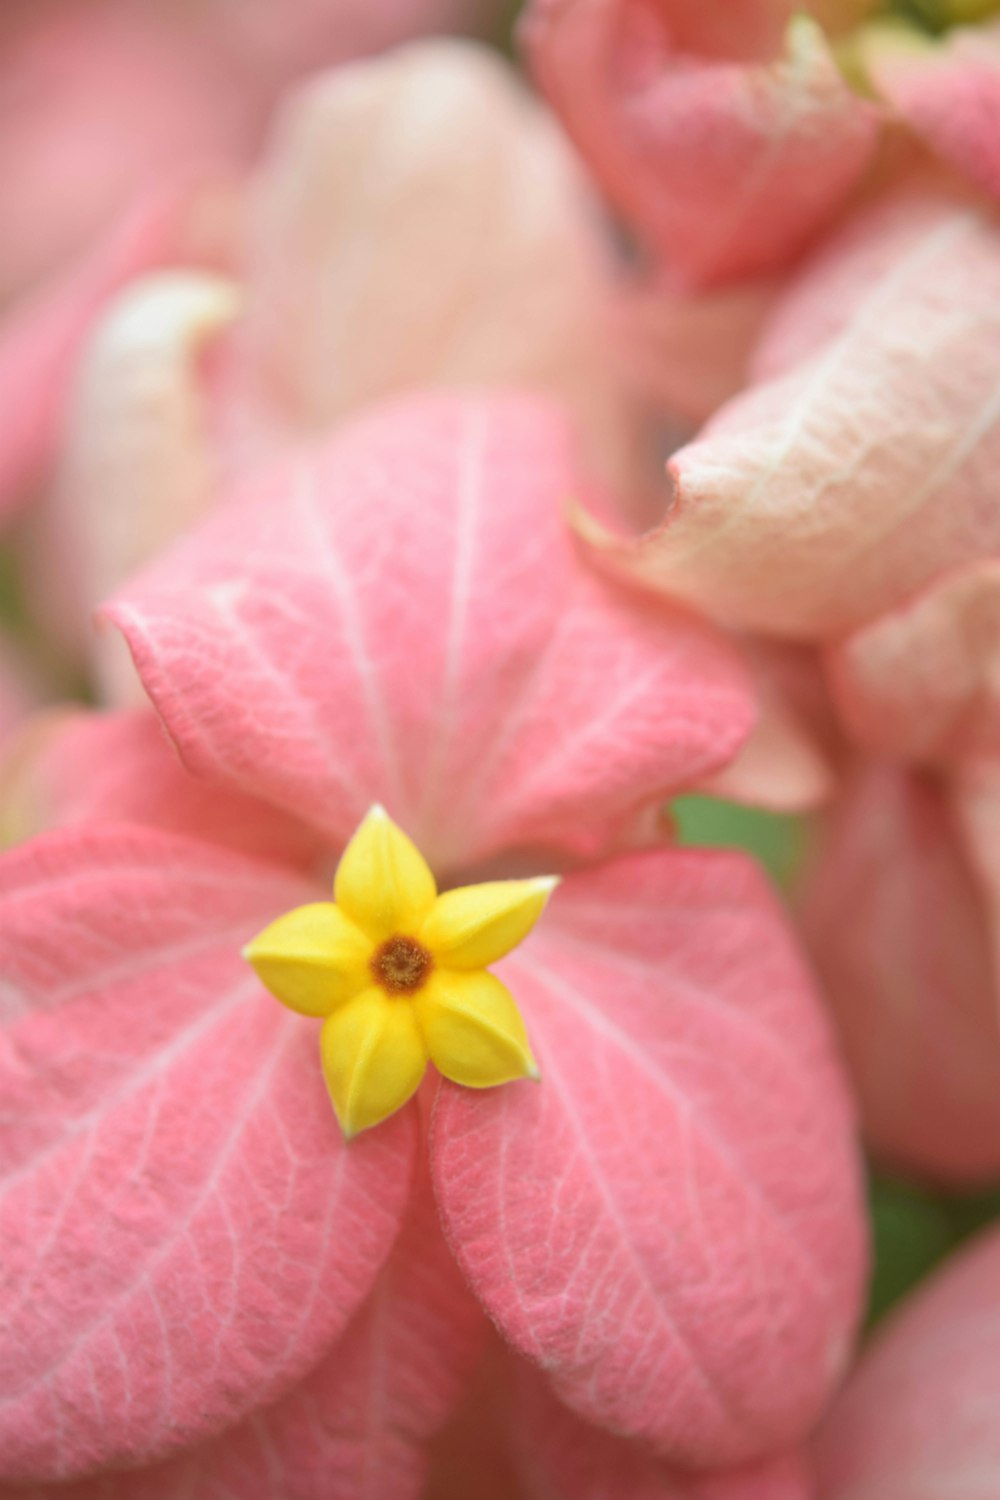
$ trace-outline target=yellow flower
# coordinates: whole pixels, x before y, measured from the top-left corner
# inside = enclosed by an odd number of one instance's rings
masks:
[[[288,1007],[306,1016],[326,1017],[321,1037],[322,1067],[337,1117],[347,1138],[393,1114],[415,1093],[431,1060],[444,1076],[467,1087],[483,1088],[538,1074],[521,1016],[507,988],[486,968],[520,943],[534,926],[558,880],[554,878],[494,882],[438,893],[433,874],[415,846],[378,805],[371,810],[347,846],[334,879],[334,902],[309,903],[276,919],[243,952],[266,987]]]

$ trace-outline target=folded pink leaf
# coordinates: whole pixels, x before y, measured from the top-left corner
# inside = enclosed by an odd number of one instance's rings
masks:
[[[149,709],[100,714],[81,710],[54,710],[33,716],[4,747],[0,760],[0,842],[12,843],[44,831],[87,824],[128,822],[195,837],[308,869],[320,853],[320,842],[314,833],[272,807],[235,792],[207,785],[186,773],[155,714]]]
[[[722,6],[692,8],[678,0],[535,0],[522,29],[536,77],[607,194],[681,285],[698,287],[741,278],[787,265],[840,207],[867,167],[879,136],[878,110],[849,90],[818,24],[803,15],[790,22],[782,57],[752,63],[720,60],[705,30],[706,17],[722,12]],[[782,15],[777,7],[728,6],[736,17],[764,14],[765,29],[773,33]],[[752,29],[735,53],[727,47],[723,56],[745,56]]]
[[[563,1399],[591,1421],[651,1442],[674,1463],[716,1467],[756,1458],[800,1440],[814,1421],[847,1358],[865,1266],[851,1110],[819,1003],[771,892],[750,862],[726,853],[650,851],[567,877],[539,930],[497,970],[518,997],[541,1070],[541,1084],[525,1082],[482,1096],[442,1084],[432,1126],[432,1166],[446,1230],[471,1284],[509,1341],[540,1364]]]
[[[581,1420],[558,1401],[540,1376],[526,1370],[521,1377],[511,1423],[527,1500],[812,1500],[814,1486],[802,1456],[789,1455],[724,1471],[696,1473],[682,1471],[657,1459],[641,1446]]]
[[[0,1474],[9,1479],[55,1479],[165,1457],[279,1397],[325,1353],[367,1294],[398,1230],[413,1171],[414,1118],[405,1112],[348,1152],[336,1127],[316,1061],[316,1036],[264,994],[240,957],[241,944],[275,913],[313,896],[313,888],[275,868],[150,830],[120,828],[51,834],[5,856],[0,869],[0,1008],[2,1012],[0,1233],[4,1246],[4,1317],[0,1339]]]
[[[583,486],[566,423],[546,404],[522,398],[416,398],[362,419],[339,438],[273,468],[251,494],[241,494],[139,580],[107,612],[128,638],[141,676],[190,770],[267,800],[316,827],[336,846],[346,840],[373,801],[387,806],[440,872],[511,848],[545,848],[564,858],[590,856],[623,836],[640,812],[727,762],[749,729],[750,706],[743,672],[725,644],[697,622],[634,602],[587,572],[562,521],[561,504]]]
[[[675,455],[670,465],[675,495],[662,525],[639,540],[611,536],[586,516],[579,523],[612,565],[739,628],[803,640],[820,640],[844,632],[896,604],[941,572],[1000,548],[1000,511],[993,500],[1000,445],[1000,228],[975,206],[929,189],[899,194],[861,214],[805,268],[775,309],[758,356],[760,381],[721,409],[695,441]]]
[[[833,1500],[971,1500],[1000,1493],[1000,1427],[996,1419],[996,1394],[1000,1384],[1000,1325],[996,1313],[1000,1292],[1000,1234],[993,1228],[951,1259],[895,1312],[879,1332],[821,1430],[818,1451],[823,1496]]]
[[[946,162],[992,196],[1000,200],[1000,66],[1000,25],[960,28],[935,44],[908,33],[878,28],[870,45],[864,46],[864,63],[877,89],[919,137]]]
[[[850,635],[829,652],[828,665],[839,710],[853,737],[880,753],[923,762],[996,755],[1000,750],[1000,562],[984,560],[949,574],[912,600]]]
[[[988,1180],[1000,1170],[1000,1033],[997,1029],[994,974],[987,908],[963,845],[960,826],[941,788],[917,775],[874,761],[858,772],[835,807],[802,901],[805,931],[836,1019],[861,1104],[866,1134],[877,1155],[891,1163],[948,1182]]]
[[[486,1321],[464,1285],[441,1235],[427,1183],[413,1197],[400,1236],[369,1298],[331,1352],[277,1403],[259,1410],[217,1438],[189,1449],[180,1457],[152,1467],[106,1474],[65,1486],[0,1487],[7,1500],[176,1500],[251,1500],[265,1480],[271,1500],[419,1500],[428,1466],[427,1444],[460,1402],[486,1333]]]

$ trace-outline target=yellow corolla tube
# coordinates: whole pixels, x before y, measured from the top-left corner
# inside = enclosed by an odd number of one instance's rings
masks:
[[[448,1079],[468,1087],[483,1088],[538,1075],[523,1020],[510,991],[487,968],[517,946],[533,929],[558,881],[555,877],[491,882],[438,893],[433,874],[417,848],[380,806],[372,807],[345,850],[335,876],[333,902],[310,903],[276,918],[243,952],[268,990],[293,1011],[325,1019],[321,1037],[322,1067],[337,1117],[348,1138],[380,1122],[400,1108],[418,1089],[429,1061]]]

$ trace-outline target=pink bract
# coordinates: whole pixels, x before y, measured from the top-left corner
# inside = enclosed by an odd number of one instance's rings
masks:
[[[672,0],[539,0],[528,10],[522,32],[536,77],[607,194],[680,285],[697,288],[787,266],[845,202],[872,158],[879,132],[878,111],[846,86],[818,24],[804,16],[790,23],[781,57],[777,56],[785,7],[758,5],[692,7]]]
[[[445,1226],[470,1283],[509,1339],[541,1365],[565,1400],[594,1421],[646,1439],[680,1463],[720,1465],[771,1451],[805,1431],[821,1408],[832,1372],[843,1362],[862,1261],[860,1242],[848,1233],[850,1152],[844,1154],[846,1115],[825,1028],[801,1009],[802,968],[786,944],[764,936],[773,899],[751,864],[726,854],[646,852],[569,879],[553,900],[551,920],[499,969],[525,1009],[544,1082],[538,1089],[501,1090],[481,1098],[444,1084],[433,1122],[432,1163]],[[708,1056],[723,1049],[725,1065],[705,1070]],[[635,1159],[648,1163],[650,1179],[635,1174]],[[585,1297],[589,1312],[581,1324],[577,1295]],[[743,1275],[751,1275],[755,1290],[749,1305]]]
[[[715,415],[694,442],[677,452],[669,465],[675,493],[663,524],[640,539],[617,536],[584,515],[579,523],[612,567],[739,628],[799,640],[832,639],[898,604],[943,571],[987,556],[1000,546],[1000,521],[993,497],[993,476],[1000,457],[1000,335],[1000,232],[989,214],[947,190],[905,189],[863,211],[805,266],[775,305],[756,355],[757,381]]]
[[[0,765],[0,842],[15,843],[45,831],[103,823],[134,823],[191,836],[302,868],[316,861],[323,847],[316,833],[269,806],[228,789],[211,786],[188,775],[156,717],[147,709],[104,714],[68,709],[36,714],[5,742]]]
[[[0,1365],[0,1445],[6,1478],[71,1477],[109,1463],[137,1463],[216,1431],[302,1377],[341,1331],[370,1287],[399,1227],[412,1173],[416,1122],[404,1114],[348,1152],[332,1116],[307,1032],[265,995],[240,960],[240,947],[273,914],[309,897],[310,887],[287,872],[150,830],[108,829],[48,836],[6,856],[2,868],[3,1075],[2,1228],[7,1293]]]
[[[427,1442],[449,1416],[465,1390],[488,1329],[485,1318],[463,1284],[441,1235],[426,1176],[420,1176],[395,1245],[368,1297],[332,1351],[281,1400],[208,1442],[197,1444],[179,1457],[145,1469],[108,1473],[67,1486],[26,1486],[0,1490],[15,1500],[135,1500],[226,1500],[255,1494],[264,1477],[273,1494],[284,1500],[323,1500],[342,1495],[353,1500],[412,1500],[421,1491],[428,1467]]]
[[[830,813],[829,824],[804,892],[801,918],[837,1022],[860,1101],[866,1133],[877,1155],[892,1164],[946,1182],[988,1181],[1000,1167],[1000,1034],[997,1029],[994,919],[968,849],[954,801],[935,781],[889,763],[874,761],[856,769]],[[992,790],[992,818],[980,829],[987,839],[998,821],[996,789]],[[984,823],[982,800],[975,809],[977,823]]]
[[[279,463],[152,569],[106,612],[127,637],[143,680],[191,771],[238,787],[320,828],[335,847],[343,843],[374,800],[384,800],[442,872],[518,847],[581,859],[638,836],[665,797],[730,760],[750,727],[750,707],[744,674],[724,643],[692,618],[648,608],[587,572],[561,519],[562,504],[587,488],[567,422],[551,407],[528,398],[418,397],[360,420],[340,437]]]
[[[964,1500],[992,1496],[1000,1485],[1000,1433],[996,1421],[996,1394],[1000,1381],[1000,1325],[995,1317],[1000,1288],[1000,1235],[993,1229],[952,1259],[898,1309],[879,1332],[821,1431],[818,1452],[824,1494],[831,1500],[916,1500]]]

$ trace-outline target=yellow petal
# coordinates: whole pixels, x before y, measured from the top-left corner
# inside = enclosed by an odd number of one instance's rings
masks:
[[[269,991],[291,1009],[310,1016],[324,1016],[368,987],[373,982],[369,964],[372,948],[370,941],[333,903],[312,903],[293,910],[275,920],[249,943],[243,953]]]
[[[492,973],[437,971],[413,1002],[432,1062],[444,1076],[457,1083],[478,1089],[538,1075],[521,1014],[506,987]]]
[[[491,882],[448,891],[438,898],[419,932],[420,940],[443,968],[481,969],[496,961],[524,940],[537,921],[558,881],[554,876],[528,880]]]
[[[379,805],[370,811],[347,846],[336,873],[334,891],[337,904],[373,940],[380,941],[398,932],[414,933],[431,909],[437,894],[434,877],[418,849]]]
[[[381,989],[371,988],[334,1013],[324,1025],[321,1038],[322,1064],[327,1085],[340,1125],[348,1138],[384,1120],[406,1103],[419,1087],[427,1065],[427,1049],[410,1002],[387,997]]]

